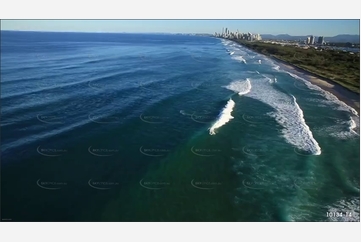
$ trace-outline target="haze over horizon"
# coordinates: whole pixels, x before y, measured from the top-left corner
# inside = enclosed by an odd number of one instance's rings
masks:
[[[313,35],[329,37],[345,34],[355,35],[359,35],[359,29],[360,27],[359,20],[288,20],[283,20],[1,20],[2,30],[27,31],[62,32],[96,32],[119,33],[174,33],[186,34],[197,33],[212,34],[215,32],[221,32],[223,28],[227,28],[233,31],[247,32],[276,35],[287,34],[293,36],[300,36]]]

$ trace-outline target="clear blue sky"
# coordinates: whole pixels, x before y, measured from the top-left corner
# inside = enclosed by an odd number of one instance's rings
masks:
[[[1,26],[2,30],[44,31],[55,31],[94,32],[142,32],[193,33],[208,33],[221,32],[222,27],[226,27],[233,31],[238,30],[242,32],[248,32],[264,34],[277,34],[331,36],[339,34],[360,34],[359,20],[1,20]]]

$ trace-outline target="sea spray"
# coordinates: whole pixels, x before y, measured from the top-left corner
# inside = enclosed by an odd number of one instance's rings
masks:
[[[308,137],[309,137],[309,142],[306,146],[305,144],[305,148],[307,148],[315,155],[320,155],[321,153],[321,149],[319,145],[315,139],[314,138],[312,133],[310,129],[307,125],[305,121],[302,109],[300,107],[296,101],[296,98],[292,95],[293,100],[296,107],[298,117],[299,115],[299,120],[301,121],[302,131],[304,131],[306,132]],[[293,135],[295,134],[290,134]]]
[[[356,116],[358,116],[358,112],[353,108],[349,106],[345,103],[344,102],[339,100],[335,95],[327,91],[326,91],[319,87],[313,84],[305,79],[298,76],[290,72],[288,72],[286,71],[287,74],[296,79],[300,80],[306,84],[306,85],[309,89],[319,91],[323,97],[332,102],[337,104],[339,106],[338,110],[342,110],[350,112]]]
[[[359,123],[359,117],[355,116],[357,117],[354,117],[350,116],[350,120],[347,122],[349,127],[348,127],[350,132],[353,134],[358,135],[360,135],[354,130],[357,129],[357,123]],[[356,119],[356,123],[355,121],[354,119]]]
[[[235,102],[231,99],[229,99],[227,103],[218,116],[216,121],[209,129],[209,134],[211,135],[215,135],[215,130],[224,125],[232,119],[234,118],[231,114],[235,105]]]
[[[243,64],[247,64],[246,60],[242,57],[244,56],[234,56],[233,54],[232,59],[245,63]]]
[[[272,117],[283,127],[282,133],[287,142],[293,145],[298,149],[314,155],[318,155],[321,154],[321,149],[308,126],[307,126],[303,117],[303,112],[297,103],[295,97],[283,93],[274,88],[270,82],[270,78],[264,76],[264,78],[254,80],[246,79],[246,81],[235,81],[224,87],[241,95],[246,93],[248,97],[258,100],[272,107],[275,111],[268,114]],[[250,92],[251,88],[255,91]],[[251,80],[253,85],[251,87]]]
[[[235,81],[224,87],[226,88],[233,91],[238,93],[240,95],[244,95],[250,92],[252,87],[250,80],[247,77],[246,81]]]

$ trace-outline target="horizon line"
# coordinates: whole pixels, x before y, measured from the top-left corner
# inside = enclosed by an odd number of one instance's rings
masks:
[[[99,32],[89,31],[71,31],[73,30],[65,31],[61,31],[41,30],[12,30],[8,29],[8,30],[1,29],[0,31],[4,31],[23,32],[30,32],[51,33],[84,33],[105,34],[179,34],[195,34],[212,35],[215,33],[199,33],[201,32],[194,33],[188,32],[190,33],[174,32],[124,32],[103,32],[97,31]],[[354,34],[340,33],[336,35],[333,36],[315,35],[310,34],[306,35],[290,35],[286,33],[275,34],[271,34],[264,33],[259,35],[270,35],[274,36],[283,35],[287,35],[296,37],[301,36],[317,36],[330,37],[334,37],[340,35],[349,35],[360,36],[360,34]]]

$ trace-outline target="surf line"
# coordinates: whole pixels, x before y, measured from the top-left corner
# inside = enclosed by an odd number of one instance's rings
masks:
[[[232,119],[234,118],[231,114],[235,105],[235,102],[230,98],[225,106],[219,114],[216,121],[209,129],[209,134],[212,135],[216,135],[215,130],[219,128],[227,123]]]
[[[216,134],[216,130],[224,125],[234,118],[231,114],[234,108],[235,104],[235,103],[232,99],[233,94],[232,94],[224,108],[222,109],[213,125],[208,129],[210,135],[214,135]],[[246,94],[250,92],[252,86],[250,81],[247,77],[246,81],[241,82],[237,81],[238,82],[233,82],[227,86],[225,87],[230,90],[235,91],[241,96]]]

